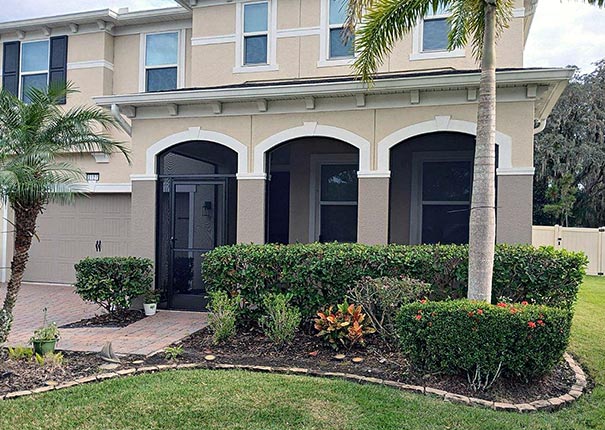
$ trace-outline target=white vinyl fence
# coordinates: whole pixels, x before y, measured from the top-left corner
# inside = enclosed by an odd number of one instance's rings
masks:
[[[585,228],[563,227],[556,225],[554,226],[533,226],[532,231],[532,244],[535,246],[553,246],[557,249],[564,249],[572,251],[582,251],[587,255],[589,262],[587,269],[587,273],[591,275],[603,275],[605,271],[605,227],[597,228]]]

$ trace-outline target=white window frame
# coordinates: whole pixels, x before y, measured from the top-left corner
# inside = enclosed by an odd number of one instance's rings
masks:
[[[428,151],[426,152],[413,152],[412,157],[412,169],[410,219],[410,244],[418,244],[422,243],[422,209],[424,204],[435,204],[433,205],[446,204],[468,204],[470,207],[470,201],[424,201],[422,198],[423,182],[422,178],[423,174],[423,163],[429,162],[469,161],[471,164],[471,176],[473,167],[473,151]]]
[[[356,51],[352,57],[344,57],[330,58],[330,30],[336,28],[344,28],[343,25],[334,24],[330,24],[330,0],[321,0],[320,23],[320,57],[316,67],[349,66],[353,64],[357,56],[357,52]]]
[[[147,92],[146,83],[146,71],[149,69],[165,68],[172,67],[177,67],[177,89],[183,88],[185,84],[185,47],[186,29],[175,29],[162,31],[141,33],[140,36],[140,48],[139,71],[139,92]],[[167,34],[170,33],[177,33],[178,44],[177,51],[177,64],[170,64],[154,66],[147,66],[146,61],[147,35]]]
[[[336,205],[359,206],[359,194],[356,202],[348,201],[321,201],[321,167],[324,165],[355,164],[359,162],[358,156],[354,154],[343,153],[341,154],[312,154],[310,157],[310,185],[309,190],[310,194],[309,209],[309,242],[313,242],[318,241],[321,231],[321,206],[324,204]],[[359,181],[358,183],[358,192],[359,190]]]
[[[452,15],[449,12],[440,14],[428,15],[421,19],[415,27],[413,33],[413,51],[410,57],[410,61],[429,59],[451,58],[464,57],[466,56],[464,48],[458,48],[454,50],[429,50],[425,51],[423,47],[423,41],[424,23],[426,20],[445,19]]]
[[[277,49],[277,41],[276,37],[277,33],[277,0],[241,0],[236,3],[236,31],[235,40],[236,44],[235,49],[235,66],[232,73],[247,73],[254,72],[275,71],[279,70],[276,57]],[[250,33],[244,33],[244,5],[258,3],[267,3],[268,14],[267,27],[267,31]],[[264,35],[267,35],[267,64],[252,64],[248,65],[244,63],[244,36]]]
[[[22,42],[19,48],[19,65],[18,88],[18,99],[23,100],[22,88],[23,84],[23,77],[26,76],[35,75],[39,74],[46,73],[46,82],[47,86],[49,85],[50,73],[50,54],[51,56],[50,47],[50,39],[46,38],[42,39],[34,39]],[[24,72],[22,71],[23,61],[23,46],[32,43],[42,42],[46,40],[48,47],[47,66],[45,70],[43,70]]]

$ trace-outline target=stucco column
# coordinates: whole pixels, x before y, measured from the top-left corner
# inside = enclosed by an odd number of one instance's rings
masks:
[[[261,244],[265,242],[265,195],[266,181],[264,176],[244,177],[238,176],[237,219],[237,243],[254,243]]]
[[[389,184],[390,180],[388,174],[389,173],[377,175],[359,175],[358,182],[359,187],[358,192],[358,242],[368,244],[388,244],[389,196]]]
[[[497,209],[496,213],[497,231],[496,239],[498,243],[525,244],[531,244],[532,240],[533,196],[533,174],[506,174],[499,174],[497,178]],[[533,171],[530,167],[528,170]]]
[[[133,256],[149,258],[155,261],[156,246],[156,180],[147,178],[144,179],[132,178],[131,211],[130,234],[130,242],[129,253]]]

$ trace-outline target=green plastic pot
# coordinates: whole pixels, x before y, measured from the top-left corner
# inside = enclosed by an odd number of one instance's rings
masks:
[[[31,343],[33,343],[33,347],[35,354],[39,354],[39,355],[43,356],[49,353],[54,353],[57,340],[54,340],[35,340]]]

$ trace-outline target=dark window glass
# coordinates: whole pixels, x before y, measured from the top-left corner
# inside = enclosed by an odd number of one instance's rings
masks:
[[[177,86],[177,67],[171,67],[169,68],[164,68],[148,69],[146,72],[146,87],[148,92],[167,90],[174,90]]]
[[[469,205],[423,205],[422,212],[422,243],[435,244],[433,243],[451,244],[449,243],[459,244],[468,243],[469,235]]]
[[[22,76],[21,99],[26,103],[30,103],[31,101],[28,95],[30,88],[36,88],[42,90],[46,89],[48,77],[47,72],[42,74],[28,75]]]
[[[356,242],[357,238],[357,205],[321,205],[321,224],[320,241],[325,242],[330,242],[334,241],[343,242]]]
[[[354,54],[354,42],[352,37],[348,37],[346,41],[343,38],[343,28],[336,28],[334,29],[330,29],[330,58],[348,57],[352,57]]]
[[[471,161],[445,161],[441,162],[423,162],[423,177],[422,179],[423,189],[422,201],[470,201],[471,187],[472,165]]]
[[[321,201],[343,201],[356,202],[358,197],[357,164],[336,164],[332,165],[321,165]]]
[[[448,46],[448,35],[450,28],[446,18],[436,19],[424,20],[423,29],[423,51],[440,51],[447,50]]]
[[[244,64],[267,64],[267,35],[260,35],[258,36],[249,36],[244,38]]]

